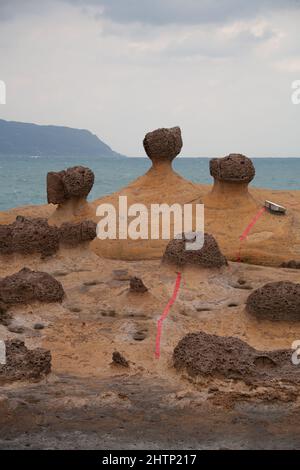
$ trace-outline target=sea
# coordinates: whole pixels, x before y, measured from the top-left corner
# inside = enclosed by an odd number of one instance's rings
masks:
[[[130,182],[150,169],[151,163],[148,158],[119,158],[111,159],[105,158],[67,157],[57,156],[53,157],[27,156],[0,156],[0,211],[19,206],[46,203],[46,176],[48,171],[58,171],[72,166],[81,165],[91,168],[95,174],[95,183],[88,199],[94,199],[114,192],[125,186]],[[251,185],[255,186],[281,190],[300,190],[300,158],[254,158],[253,160],[256,170],[256,176]],[[209,173],[209,158],[196,158],[178,157],[174,162],[174,169],[184,177],[196,183],[211,184],[212,179]]]

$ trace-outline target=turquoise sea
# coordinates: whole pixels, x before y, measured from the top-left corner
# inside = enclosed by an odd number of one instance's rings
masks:
[[[90,196],[90,200],[111,193],[125,186],[131,181],[145,172],[150,166],[149,158],[125,158],[115,159],[67,157],[11,157],[0,156],[0,210],[5,210],[13,207],[30,204],[42,204],[46,202],[46,175],[48,171],[57,171],[71,166],[80,165],[87,166],[93,170],[96,178],[94,186]],[[256,177],[252,184],[258,187],[265,187],[275,189],[300,189],[300,158],[257,158],[253,159],[256,169]],[[199,183],[212,183],[209,171],[209,158],[190,158],[180,157],[175,160],[174,169],[186,178]]]

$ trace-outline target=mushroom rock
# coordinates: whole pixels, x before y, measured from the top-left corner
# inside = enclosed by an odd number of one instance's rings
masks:
[[[266,284],[262,287],[252,292],[249,296],[246,303],[246,311],[260,319],[276,321],[286,320],[287,321],[300,321],[300,284],[296,284],[288,281],[280,281]]]
[[[170,241],[167,246],[162,259],[162,263],[173,264],[179,266],[194,265],[203,268],[220,268],[228,264],[226,259],[220,250],[218,244],[213,236],[207,233],[204,234],[204,242],[202,248],[197,250],[186,250],[186,243],[196,242],[196,238],[193,239],[189,238],[183,233],[180,238],[176,238]]]
[[[60,282],[49,274],[44,272],[36,272],[24,267],[19,272],[7,277],[0,279],[0,303],[8,305],[18,304],[22,303],[27,304],[36,301],[51,303],[52,302],[61,302],[64,296],[64,290]]]
[[[88,211],[88,204],[86,199],[92,188],[94,183],[94,173],[88,168],[80,166],[76,166],[59,172],[49,172],[47,175],[47,199],[49,204],[58,204],[57,208],[50,218],[51,223],[60,223],[71,220],[77,217],[82,218]]]
[[[119,196],[126,196],[128,207],[133,204],[142,204],[147,207],[150,220],[150,204],[166,204],[170,205],[177,203],[181,205],[191,203],[202,193],[197,185],[185,179],[174,171],[171,163],[180,152],[182,147],[181,131],[178,126],[170,129],[164,128],[155,130],[146,134],[143,143],[145,151],[152,164],[151,168],[143,175],[119,191],[111,195],[98,199],[92,203],[94,216],[93,220],[99,222],[99,218],[95,216],[97,207],[101,204],[109,203],[115,207],[118,213]],[[123,241],[117,235],[117,239],[94,240],[91,245],[96,254],[109,258],[132,260],[161,258],[168,240],[161,239],[153,240],[149,239],[142,239],[134,240],[129,237]],[[174,233],[174,228],[171,220],[170,234]]]
[[[30,379],[37,380],[42,378],[51,372],[51,355],[50,351],[41,348],[37,348],[33,350],[29,350],[22,341],[14,339],[5,342],[6,356],[6,365],[0,365],[0,384],[2,384],[19,380],[28,380]]]
[[[269,385],[271,381],[300,383],[300,369],[294,366],[291,361],[291,350],[261,351],[257,350],[238,338],[230,337],[224,337],[208,334],[204,332],[190,333],[181,339],[175,348],[173,354],[174,367],[179,371],[184,370],[192,377],[203,376],[201,377],[221,378],[229,380],[242,380],[248,385]]]
[[[214,184],[212,189],[205,199],[205,203],[207,207],[225,208],[240,207],[255,208],[259,206],[259,202],[255,201],[248,191],[248,185],[253,179],[255,175],[255,168],[250,158],[240,154],[231,154],[223,158],[215,158],[210,161],[210,173],[214,180]]]
[[[300,224],[300,211],[290,207],[286,201],[291,200],[287,192],[266,190],[248,187],[255,175],[255,169],[250,159],[242,155],[236,154],[231,154],[224,158],[212,159],[210,163],[210,171],[215,183],[211,189],[206,187],[206,195],[204,185],[199,185],[205,209],[205,231],[213,234],[226,258],[237,262],[240,253],[240,258],[244,262],[274,266],[278,266],[287,259],[292,259],[300,250],[300,234],[297,228]],[[286,204],[288,211],[286,215],[280,217],[268,211],[262,212],[266,198],[274,200],[281,204]],[[246,237],[241,237],[249,226],[249,230]]]

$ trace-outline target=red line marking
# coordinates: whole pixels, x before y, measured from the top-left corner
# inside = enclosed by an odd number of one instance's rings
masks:
[[[163,312],[157,323],[156,347],[155,351],[155,355],[158,360],[160,356],[160,343],[162,331],[163,322],[164,320],[167,316],[171,307],[174,303],[177,297],[178,292],[180,287],[181,279],[181,275],[180,271],[177,275],[176,281],[173,293],[171,298],[170,299]]]
[[[237,261],[240,262],[241,262],[241,252],[242,242],[245,241],[250,231],[262,215],[266,212],[266,208],[264,207],[262,207],[248,225],[242,234],[239,238],[240,242],[239,249],[237,257]]]

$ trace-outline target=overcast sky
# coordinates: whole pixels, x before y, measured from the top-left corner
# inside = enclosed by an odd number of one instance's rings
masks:
[[[3,119],[86,128],[95,133],[115,150],[130,156],[143,156],[142,139],[147,131],[160,127],[181,126],[184,143],[183,154],[189,156],[221,156],[231,152],[243,153],[249,156],[300,156],[300,105],[291,104],[291,85],[294,80],[300,80],[300,2],[295,0],[56,0],[0,0],[0,79],[7,83],[7,105],[0,105],[0,115]]]

